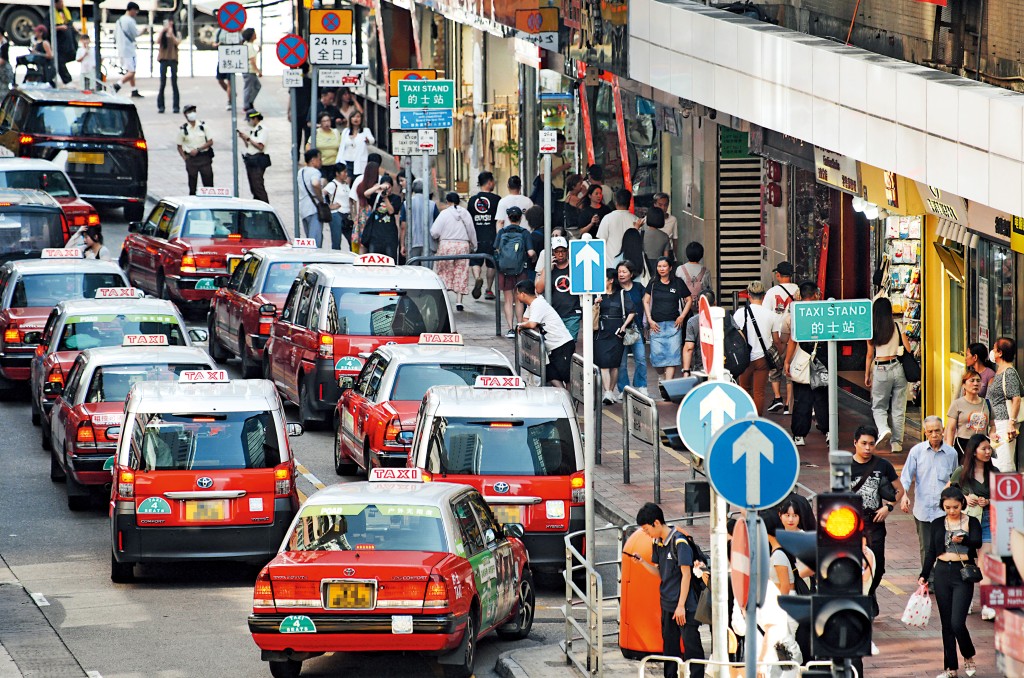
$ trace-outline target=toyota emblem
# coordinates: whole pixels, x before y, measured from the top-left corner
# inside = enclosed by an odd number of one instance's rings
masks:
[[[212,478],[204,476],[197,479],[196,483],[199,488],[203,489],[207,489],[211,488],[214,484]]]
[[[355,572],[354,568],[348,567],[343,570],[343,574],[346,576],[354,576]]]
[[[496,493],[503,494],[510,492],[510,485],[506,482],[502,481],[494,484],[493,488]]]

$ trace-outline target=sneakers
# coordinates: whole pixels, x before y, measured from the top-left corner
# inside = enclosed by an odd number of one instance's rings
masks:
[[[617,388],[611,391],[613,399],[616,403],[622,402],[624,395],[622,391]]]
[[[508,338],[515,338],[516,334],[514,329],[510,329],[506,332],[505,337]]]
[[[827,432],[824,434],[825,438],[826,445],[830,445],[831,436],[830,432]]]
[[[987,606],[983,606],[981,613],[981,619],[985,621],[994,621],[996,615],[996,611],[992,608]]]
[[[491,290],[487,290],[484,296],[485,300],[490,301],[494,301],[495,297],[495,295]]]
[[[791,408],[789,404],[788,403],[784,405],[783,415],[791,415]]]
[[[118,93],[119,92],[121,88],[121,84],[117,83],[116,82],[113,86],[113,89],[115,93]]]
[[[945,670],[935,678],[958,678],[958,674],[956,670]]]
[[[483,281],[481,278],[476,279],[471,295],[475,299],[479,299],[482,291]]]
[[[969,659],[964,659],[964,668],[966,676],[970,677],[974,676],[977,672],[976,664],[973,658]]]
[[[603,401],[602,401],[604,405],[612,405],[616,402],[615,395],[613,391],[605,390],[603,394]]]
[[[231,104],[230,100],[229,100],[226,105],[225,110],[230,111],[231,109]]]
[[[775,398],[772,402],[767,409],[768,412],[774,412],[779,411],[784,409],[785,405],[781,398]]]
[[[647,397],[650,397],[647,387],[637,387],[636,390],[641,394]]]
[[[879,437],[876,442],[876,447],[881,447],[891,440],[892,436],[891,430],[887,429],[880,433]]]
[[[142,94],[136,89],[132,91],[130,97],[133,98],[144,98]]]
[[[899,453],[903,451],[903,446],[899,443],[893,442],[891,445],[891,451],[894,453]]]
[[[795,437],[794,438],[794,444],[797,446],[803,446],[807,443],[805,443],[805,438],[802,436],[797,436]]]
[[[460,312],[464,311],[464,307],[463,304],[459,303],[457,303],[456,306],[456,310]]]

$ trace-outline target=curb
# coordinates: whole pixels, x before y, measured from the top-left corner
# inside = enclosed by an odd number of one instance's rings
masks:
[[[519,650],[509,650],[499,655],[495,665],[495,672],[503,678],[529,678],[529,675],[513,656]]]
[[[634,517],[628,515],[622,511],[611,502],[604,499],[600,494],[595,491],[595,515],[601,519],[620,527],[634,523]]]

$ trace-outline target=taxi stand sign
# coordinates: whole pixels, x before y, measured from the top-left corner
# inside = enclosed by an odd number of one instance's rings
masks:
[[[386,255],[380,254],[362,254],[357,257],[353,265],[362,266],[395,266],[396,264],[394,259]]]
[[[145,295],[140,289],[133,287],[106,287],[104,288],[97,288],[94,299],[110,299],[141,298]]]
[[[69,248],[43,248],[41,252],[41,259],[80,259],[84,258],[84,254],[82,250],[75,247]]]
[[[137,346],[168,346],[168,339],[166,335],[158,334],[126,334],[123,338],[122,347]]]
[[[440,345],[463,346],[463,341],[462,335],[458,333],[420,333],[418,341],[418,345]]]
[[[185,370],[180,373],[179,378],[179,383],[227,383],[231,381],[228,374],[225,370]]]
[[[482,375],[476,377],[474,384],[474,388],[485,389],[525,389],[525,382],[520,376],[490,376]]]

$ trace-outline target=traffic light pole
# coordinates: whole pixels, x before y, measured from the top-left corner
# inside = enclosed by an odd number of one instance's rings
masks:
[[[544,153],[543,160],[544,184],[543,190],[544,202],[544,244],[547,261],[542,264],[545,268],[545,277],[544,298],[550,304],[552,296],[552,276],[551,272],[553,259],[551,248],[552,216],[552,157],[550,153]]]
[[[711,535],[712,625],[713,646],[712,657],[718,667],[715,671],[723,678],[728,678],[728,634],[730,611],[728,604],[729,570],[728,565],[728,506],[723,497],[711,487]],[[723,308],[716,306],[710,307],[713,337],[713,363],[708,369],[710,381],[725,381],[724,352],[724,330],[725,312]]]
[[[756,613],[760,588],[758,584],[761,575],[759,571],[760,564],[760,536],[759,517],[756,511],[748,511],[746,518],[749,547],[749,570],[748,591],[746,611],[746,639],[744,652],[746,672],[746,678],[757,678],[757,645],[754,641],[757,637],[757,626]]]
[[[835,341],[827,341],[827,360],[831,373],[828,382],[828,416],[830,436],[829,449],[830,453],[838,452],[839,446],[838,395],[838,364],[837,345]]]

